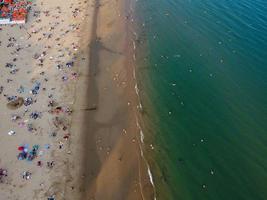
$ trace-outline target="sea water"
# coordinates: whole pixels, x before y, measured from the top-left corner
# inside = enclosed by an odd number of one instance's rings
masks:
[[[137,41],[139,49],[144,54],[139,56],[138,80],[143,107],[143,116],[145,123],[145,131],[146,155],[150,164],[156,189],[156,198],[162,200],[267,200],[267,0],[138,0],[136,6],[138,22],[140,29]]]

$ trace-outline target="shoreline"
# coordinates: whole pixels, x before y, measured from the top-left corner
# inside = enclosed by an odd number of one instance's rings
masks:
[[[135,8],[133,8],[137,2],[135,2],[134,5],[129,6],[130,13],[131,19],[126,20],[127,26],[127,32],[130,36],[128,38],[128,42],[130,47],[127,55],[130,62],[129,62],[132,67],[132,73],[131,77],[132,81],[132,88],[134,92],[133,96],[134,96],[136,104],[135,114],[135,118],[138,134],[139,152],[140,150],[141,159],[138,161],[142,163],[142,167],[141,165],[143,175],[147,181],[143,181],[143,183],[147,188],[144,189],[145,196],[144,199],[152,199],[156,200],[156,189],[152,173],[151,168],[145,154],[148,152],[146,152],[145,133],[144,135],[145,123],[143,117],[143,105],[140,92],[139,85],[139,81],[137,76],[138,72],[137,71],[141,63],[138,62],[140,54],[145,55],[145,54],[142,50],[145,47],[142,47],[143,43],[138,43],[140,42],[139,38],[141,33],[141,29],[138,26],[139,21]],[[142,184],[141,182],[141,187],[143,187]],[[132,0],[128,0],[129,2]],[[136,51],[139,50],[139,52]]]
[[[137,120],[137,112],[135,104],[137,105],[138,101],[134,92],[135,80],[132,73],[132,68],[136,64],[131,59],[135,48],[132,49],[130,31],[126,29],[129,25],[127,21],[125,12],[129,11],[129,2],[120,1],[116,3],[112,2],[103,5],[97,0],[95,3],[94,20],[92,27],[89,63],[89,86],[86,93],[89,99],[85,104],[93,109],[87,113],[83,113],[83,118],[94,124],[89,125],[84,125],[83,130],[85,137],[85,147],[90,143],[84,158],[84,178],[83,182],[84,186],[83,190],[86,197],[100,199],[108,199],[112,198],[119,199],[155,199],[152,194],[155,189],[149,189],[153,183],[151,180],[151,175],[148,164],[143,156],[142,147],[139,143],[140,139],[139,134],[141,130]],[[120,111],[116,116],[122,119],[117,121],[111,118],[107,120],[101,121],[101,117],[105,118],[101,112],[103,112],[99,105],[111,107],[110,103],[106,102],[101,102],[101,99],[106,98],[114,100],[119,98],[122,103],[116,110],[111,109],[104,111],[104,115],[115,115],[114,113]],[[102,136],[95,140],[101,143],[104,139],[104,134],[106,127],[99,125],[99,121],[107,126],[117,126],[117,130],[113,131],[109,131],[109,136],[113,134],[111,140],[103,142],[102,146],[108,146],[105,156],[101,151],[105,148],[92,145],[91,139],[97,137],[97,133]],[[107,75],[102,72],[109,68],[110,63],[106,63],[101,61],[102,56],[111,58],[114,63],[118,62],[118,64],[113,66],[113,75],[107,82]],[[108,173],[106,168],[111,168],[114,170],[120,169],[116,177],[113,176],[108,177]],[[114,28],[114,23],[110,25],[105,24],[106,16],[113,21],[119,21]],[[127,30],[125,35],[116,34],[116,28]],[[118,180],[123,177],[134,172],[138,174],[131,176],[124,181]],[[117,8],[117,16],[113,13],[107,13],[106,9],[112,9]],[[129,151],[129,158],[123,158],[125,153],[120,153],[125,150]],[[112,89],[106,86],[113,82],[118,82]],[[116,158],[121,162],[125,159],[124,164],[116,164]],[[113,37],[117,38],[117,43],[108,40]],[[138,166],[132,160],[134,155],[138,161]],[[100,51],[106,51],[111,54],[119,54],[111,56]],[[108,89],[114,94],[105,94]],[[111,125],[107,122],[111,119],[114,121]],[[113,185],[115,177],[118,179],[116,184]],[[118,130],[122,135],[126,134],[126,137],[117,134]],[[107,28],[115,31],[107,32]],[[123,69],[123,65],[128,66],[127,69]],[[102,116],[96,120],[100,112]],[[118,74],[123,74],[121,80]],[[129,150],[130,144],[134,146]],[[91,158],[94,158],[94,165],[92,162]],[[124,187],[126,182],[129,187]],[[124,191],[129,189],[132,188],[132,191]],[[112,72],[108,72],[108,76],[110,76]],[[112,157],[110,161],[108,160],[110,155]],[[103,28],[104,31],[98,30]],[[125,54],[121,53],[126,50]],[[98,85],[102,84],[102,88]]]

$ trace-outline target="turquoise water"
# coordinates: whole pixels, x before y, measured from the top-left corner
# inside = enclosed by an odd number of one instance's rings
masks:
[[[177,200],[267,200],[267,0],[138,0],[137,5],[137,15],[141,29],[140,34],[140,41],[144,41],[144,45],[139,48],[146,52],[143,56],[139,56],[140,67],[138,71],[139,82],[141,86],[146,133],[146,150],[152,170],[157,193],[157,199],[164,200],[172,199]]]

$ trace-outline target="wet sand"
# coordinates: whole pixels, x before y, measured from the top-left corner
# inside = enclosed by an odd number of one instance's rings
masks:
[[[133,49],[130,37],[132,36],[128,28],[129,24],[126,18],[126,13],[129,13],[130,6],[123,1],[96,1],[94,13],[94,21],[92,26],[91,41],[89,48],[89,70],[85,69],[86,78],[77,88],[87,88],[83,96],[78,96],[75,104],[80,111],[74,118],[83,121],[82,126],[76,126],[72,129],[82,133],[84,147],[82,160],[75,163],[77,165],[82,161],[81,169],[84,173],[82,175],[84,179],[81,183],[81,190],[85,196],[89,199],[152,199],[153,195],[146,169],[140,150],[140,140],[139,129],[137,125],[137,107],[138,103],[134,88],[135,82],[133,75]]]

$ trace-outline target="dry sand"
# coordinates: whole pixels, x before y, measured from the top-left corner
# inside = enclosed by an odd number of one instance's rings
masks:
[[[1,66],[0,85],[4,87],[0,97],[1,120],[0,125],[1,134],[0,145],[0,168],[8,169],[8,176],[3,178],[0,189],[1,199],[19,200],[42,199],[55,195],[56,200],[63,199],[102,200],[113,199],[117,200],[134,199],[154,199],[145,163],[141,157],[139,129],[137,125],[137,99],[134,88],[135,82],[132,72],[134,64],[132,54],[129,26],[125,13],[130,14],[129,4],[122,0],[109,0],[103,1],[93,0],[45,1],[37,0],[32,7],[27,24],[21,27],[17,26],[2,26],[0,32],[0,62]],[[40,145],[36,157],[32,161],[18,160],[17,156],[20,152],[17,147],[27,144],[30,150],[34,144]],[[20,105],[21,98],[12,108],[8,105],[8,97],[16,96],[24,98],[30,97],[34,100],[31,105]],[[31,172],[30,180],[23,179],[22,173],[26,171]],[[35,96],[30,91],[39,82],[40,87]],[[37,119],[31,118],[31,113],[37,111]],[[50,169],[46,163],[54,161],[54,166]],[[74,62],[73,66],[65,66],[70,61]],[[53,101],[56,105],[48,106],[49,101]],[[6,67],[6,63],[11,63],[11,67]],[[18,119],[11,119],[14,114]],[[39,160],[43,165],[37,166]],[[8,135],[11,130],[14,135]],[[62,108],[56,110],[57,105]]]

